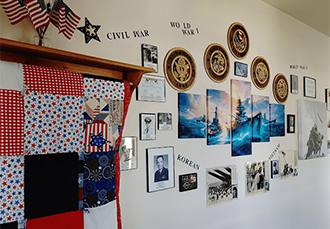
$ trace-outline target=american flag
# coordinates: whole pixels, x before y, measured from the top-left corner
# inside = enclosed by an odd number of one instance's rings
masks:
[[[48,25],[50,22],[46,6],[44,0],[28,0],[24,2],[26,3],[25,4],[29,13],[30,18],[36,30],[37,30]]]
[[[24,4],[25,0],[0,0],[0,4],[1,4],[4,10],[8,17],[11,24],[14,25],[18,23],[24,19],[25,18],[29,17],[28,11],[27,10]]]
[[[78,24],[80,20],[80,17],[73,12],[63,1],[64,0],[58,0],[55,4],[55,5],[50,15],[50,19],[53,25],[57,27],[59,29],[59,33],[63,33],[63,34],[67,39],[71,39]]]

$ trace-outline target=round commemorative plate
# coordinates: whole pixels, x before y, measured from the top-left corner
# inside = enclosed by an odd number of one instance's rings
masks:
[[[275,98],[277,102],[281,104],[285,103],[288,97],[289,90],[288,83],[286,78],[283,73],[278,73],[275,77],[273,81],[273,93]]]
[[[204,54],[204,65],[206,72],[210,78],[214,81],[218,83],[223,82],[227,77],[229,72],[230,66],[229,58],[227,53],[224,47],[219,44],[214,43],[208,46]]]
[[[261,90],[266,88],[270,80],[270,73],[269,66],[267,62],[263,57],[259,56],[257,56],[253,61],[251,65],[251,77],[254,84],[257,88]]]
[[[191,54],[186,50],[182,48],[172,48],[166,55],[164,61],[164,72],[167,80],[170,85],[175,89],[179,91],[186,91],[190,89],[193,85],[195,81],[196,77],[196,69],[195,62]]]
[[[247,32],[243,25],[240,23],[236,22],[231,25],[228,30],[227,36],[227,40],[229,48],[234,57],[238,59],[242,59],[245,58],[249,50],[249,37]]]

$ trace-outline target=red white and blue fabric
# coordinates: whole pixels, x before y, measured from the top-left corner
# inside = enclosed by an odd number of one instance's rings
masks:
[[[28,155],[33,155],[55,153],[75,152],[80,153],[84,152],[83,114],[83,102],[82,97],[78,97],[67,95],[61,95],[43,94],[36,92],[31,92],[27,91],[25,95],[24,105],[25,123],[25,150]]]
[[[82,96],[84,91],[83,84],[83,77],[81,73],[79,73],[63,70],[50,68],[23,64],[24,76],[24,85],[28,85],[28,90],[36,92],[51,94],[64,95]]]
[[[21,155],[24,153],[24,105],[22,93],[19,91],[14,90],[0,89],[0,136],[0,156],[8,155],[6,156]]]
[[[118,100],[124,100],[125,94],[124,87],[125,87],[123,82],[114,81],[91,78],[84,77],[84,96],[86,100],[90,98],[100,98]]]
[[[8,223],[15,221],[20,221],[24,219],[24,157],[18,156],[1,156],[0,159],[0,213],[0,224]]]
[[[104,123],[95,123],[93,124],[87,124],[85,128],[85,132],[84,136],[85,136],[84,140],[85,144],[85,151],[86,153],[95,152],[107,152],[113,149],[112,144],[110,143],[114,142],[110,140],[109,127],[110,126]]]

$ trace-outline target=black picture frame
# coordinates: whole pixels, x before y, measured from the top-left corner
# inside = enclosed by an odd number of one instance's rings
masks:
[[[234,63],[234,75],[243,77],[247,77],[248,73],[248,65],[244,63],[236,61]]]
[[[154,69],[157,74],[158,70],[158,47],[154,45],[148,44],[142,43],[144,44],[141,44],[142,65],[144,67],[148,67]]]
[[[140,133],[140,140],[156,140],[156,114],[154,113],[140,113],[139,115]]]
[[[304,76],[304,85],[303,83],[304,91],[304,97],[313,98],[315,99],[316,97],[316,79],[312,78],[313,77]]]
[[[189,173],[191,174],[187,174],[179,175],[179,192],[183,192],[193,190],[198,188],[197,173]]]
[[[295,115],[291,114],[287,114],[287,133],[295,133]]]
[[[298,76],[296,75],[291,74],[290,77],[290,92],[293,94],[297,94],[299,93],[298,80]]]
[[[330,88],[326,88],[325,91],[325,95],[326,109],[328,111],[330,111]]]

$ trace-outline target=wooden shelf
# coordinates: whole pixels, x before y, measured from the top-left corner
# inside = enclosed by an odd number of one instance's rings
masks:
[[[154,69],[118,62],[100,58],[70,52],[56,49],[39,46],[6,39],[0,38],[0,59],[6,61],[28,64],[36,65],[72,71],[79,72],[81,73],[115,79],[126,80],[132,83],[131,91],[133,91],[138,85],[143,74],[155,72]]]

